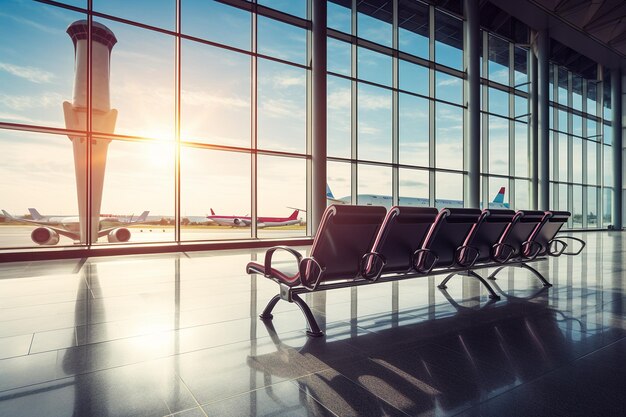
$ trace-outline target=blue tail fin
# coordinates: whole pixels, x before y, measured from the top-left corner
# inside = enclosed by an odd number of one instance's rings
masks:
[[[326,197],[330,199],[335,199],[335,198],[330,188],[327,183],[326,188]]]
[[[494,197],[493,203],[497,203],[502,204],[504,203],[505,187],[501,187],[498,193],[495,198]]]

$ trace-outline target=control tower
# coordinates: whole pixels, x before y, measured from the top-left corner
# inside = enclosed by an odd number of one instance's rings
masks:
[[[88,148],[83,134],[69,135],[73,146],[80,226],[80,243],[87,243],[87,218],[91,217],[91,243],[97,242],[105,169],[109,139],[92,139],[91,146],[91,207],[90,211],[87,199],[87,176]],[[117,40],[112,31],[100,23],[92,22],[91,49],[91,131],[110,135],[114,132],[117,116],[117,110],[110,107],[110,65],[111,51]],[[75,73],[73,95],[73,103],[63,102],[66,129],[86,131],[89,108],[88,88],[89,68],[88,31],[89,25],[87,20],[80,20],[73,23],[66,30],[73,42],[75,51]]]

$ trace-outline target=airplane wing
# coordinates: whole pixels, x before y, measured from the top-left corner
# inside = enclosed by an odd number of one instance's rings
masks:
[[[81,240],[78,234],[65,229],[56,227],[45,222],[41,222],[34,220],[27,219],[17,218],[13,216],[6,211],[2,210],[3,215],[7,218],[11,219],[12,221],[29,223],[35,225],[45,227],[54,231],[60,235],[67,237],[74,240]]]

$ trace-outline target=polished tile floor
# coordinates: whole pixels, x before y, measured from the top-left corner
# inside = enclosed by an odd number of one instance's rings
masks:
[[[442,276],[422,278],[316,293],[305,297],[327,335],[322,338],[306,338],[304,319],[296,305],[280,301],[275,310],[273,323],[264,324],[257,317],[278,286],[264,278],[245,275],[244,266],[251,259],[262,258],[262,251],[230,251],[0,264],[0,416],[343,416],[461,415],[468,416],[626,416],[626,282],[623,257],[626,235],[615,231],[577,234],[589,242],[584,252],[576,257],[563,257],[537,263],[537,267],[555,286],[542,291],[539,281],[523,269],[504,270],[496,282],[503,300],[491,303],[479,283],[463,276],[452,279],[446,294],[435,288]]]

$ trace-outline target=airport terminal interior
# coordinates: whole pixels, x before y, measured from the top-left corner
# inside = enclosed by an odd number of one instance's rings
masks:
[[[623,171],[626,69],[626,2],[617,0],[0,0],[0,416],[621,416],[626,414],[626,299]],[[423,234],[399,244],[393,237],[416,225],[393,221],[409,213],[431,213]],[[303,257],[279,248],[263,273],[268,248],[289,245]],[[397,257],[408,265],[401,272],[389,269]],[[481,243],[476,236],[498,228],[498,234]],[[367,224],[364,212],[381,217]]]

